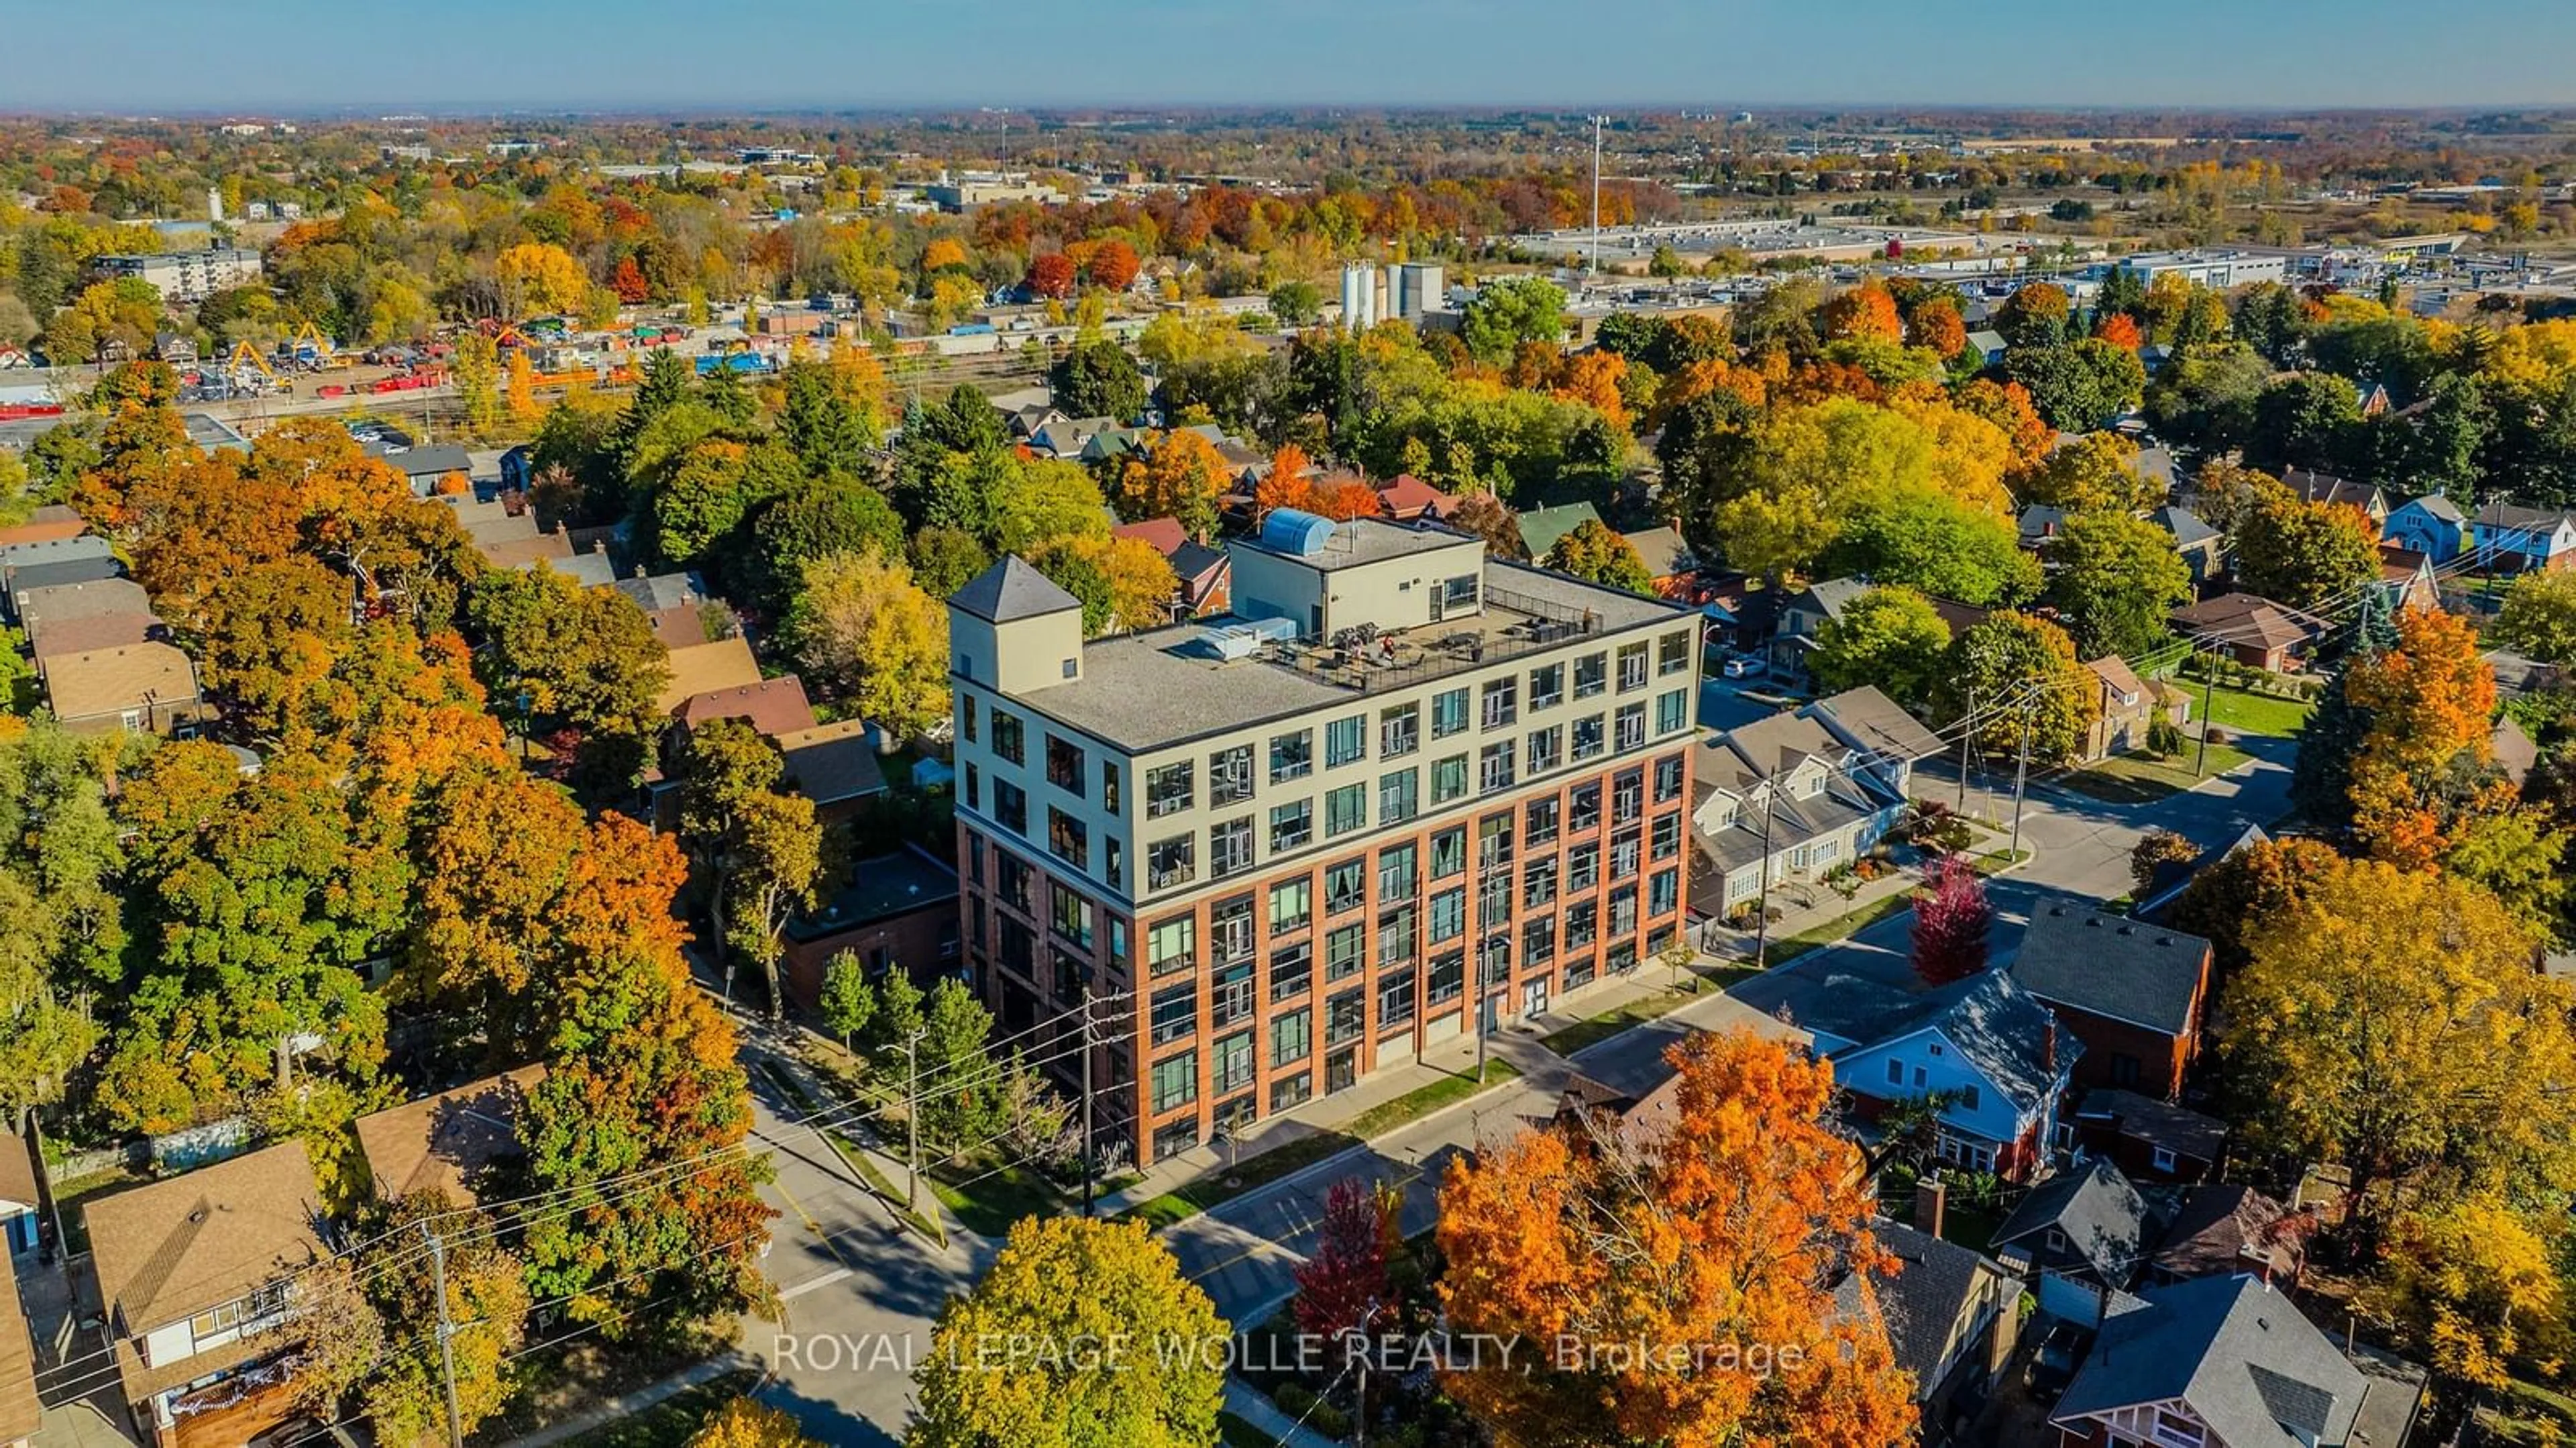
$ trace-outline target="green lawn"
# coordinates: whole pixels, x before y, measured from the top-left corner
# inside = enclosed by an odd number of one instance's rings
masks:
[[[1026,1216],[1051,1216],[1063,1213],[1068,1205],[1064,1196],[1039,1172],[1021,1165],[999,1169],[979,1158],[955,1169],[960,1179],[953,1183],[934,1176],[927,1181],[931,1189],[965,1229],[987,1238],[1002,1238],[1016,1221]]]
[[[1767,965],[1775,967],[1813,950],[1842,941],[1862,929],[1911,908],[1911,891],[1889,896],[1830,920],[1773,940],[1770,944]]]
[[[2212,692],[2207,709],[2206,720],[2228,731],[2280,737],[2297,735],[2315,705],[2306,701],[2221,686]],[[2189,689],[2189,680],[2177,682]],[[2200,706],[2195,697],[2195,710]]]
[[[567,1440],[568,1448],[682,1448],[726,1402],[749,1391],[759,1380],[760,1374],[746,1370],[729,1373],[683,1391],[647,1409]]]
[[[1543,1036],[1539,1043],[1557,1055],[1568,1056],[1641,1024],[1660,1018],[1714,988],[1718,990],[1756,974],[1748,964],[1729,964],[1712,967],[1694,967],[1692,984],[1686,989],[1668,990],[1657,995],[1635,1000],[1579,1021]]]
[[[1278,1180],[1344,1150],[1516,1078],[1519,1071],[1506,1060],[1492,1058],[1481,1083],[1471,1074],[1448,1076],[1369,1109],[1339,1128],[1306,1136],[1239,1161],[1231,1171],[1213,1171],[1194,1182],[1129,1209],[1120,1217],[1144,1221],[1152,1229],[1187,1219],[1235,1197]]]
[[[2141,755],[2116,756],[2071,774],[2064,782],[2068,788],[2109,803],[2142,803],[2157,800],[2194,786],[2203,779],[2221,774],[2249,761],[2251,755],[2229,746],[2213,744],[2207,748],[2206,774],[2193,772],[2200,753],[2197,741],[2188,741],[2182,754],[2165,761]]]

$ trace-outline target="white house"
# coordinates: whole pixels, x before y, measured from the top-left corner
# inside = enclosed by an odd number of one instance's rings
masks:
[[[1704,742],[1695,773],[1698,782],[1692,827],[1701,867],[1692,873],[1692,910],[1702,918],[1724,918],[1773,889],[1817,879],[1866,853],[1903,822],[1908,806],[1906,788],[1914,761],[1940,750],[1940,740],[1875,688],[1865,687],[1745,725]]]

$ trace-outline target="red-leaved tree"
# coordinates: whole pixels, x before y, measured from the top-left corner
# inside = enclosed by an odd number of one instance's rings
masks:
[[[1052,298],[1065,298],[1073,293],[1077,279],[1075,266],[1071,258],[1059,251],[1034,258],[1028,271],[1027,286],[1034,295]]]
[[[1092,255],[1086,269],[1088,279],[1096,285],[1112,291],[1122,291],[1132,284],[1141,269],[1141,261],[1133,247],[1123,240],[1113,238],[1103,243]]]
[[[613,273],[611,286],[622,303],[634,304],[646,301],[650,294],[650,283],[633,255],[621,259]]]
[[[1988,966],[1988,937],[1994,917],[1980,878],[1962,857],[1945,854],[1931,867],[1927,889],[1917,897],[1911,936],[1912,962],[1917,975],[1930,985],[1940,986],[1975,975]]]
[[[1295,1269],[1295,1315],[1301,1331],[1326,1339],[1363,1327],[1373,1305],[1386,1302],[1389,1290],[1386,1255],[1387,1213],[1380,1196],[1357,1178],[1345,1178],[1329,1188],[1314,1253]]]

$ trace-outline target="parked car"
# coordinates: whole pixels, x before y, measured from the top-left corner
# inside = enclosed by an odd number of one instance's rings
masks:
[[[2089,1345],[2090,1333],[2073,1323],[2057,1322],[2040,1340],[2027,1368],[2025,1380],[2032,1397],[2044,1407],[2055,1404],[2071,1381]]]
[[[1722,676],[1729,679],[1740,679],[1750,677],[1761,668],[1759,661],[1749,656],[1736,655],[1728,657],[1721,667]]]

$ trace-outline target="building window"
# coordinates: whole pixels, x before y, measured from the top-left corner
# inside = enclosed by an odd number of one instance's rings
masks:
[[[1467,865],[1466,836],[1465,827],[1461,825],[1448,828],[1434,834],[1430,842],[1430,875],[1433,880],[1440,880],[1464,873]]]
[[[1434,739],[1448,737],[1465,731],[1469,726],[1469,692],[1464,686],[1440,692],[1431,701],[1431,732]]]
[[[1218,965],[1251,961],[1255,948],[1253,921],[1254,908],[1253,897],[1247,894],[1217,903],[1210,911],[1211,952]]]
[[[1181,835],[1152,843],[1148,847],[1149,887],[1155,889],[1164,889],[1188,883],[1195,877],[1195,836]]]
[[[1604,720],[1598,715],[1575,720],[1572,725],[1572,758],[1576,761],[1585,761],[1600,756],[1606,747]]]
[[[1418,812],[1418,771],[1409,769],[1380,776],[1378,821],[1381,827],[1410,821]]]
[[[1076,796],[1086,794],[1087,786],[1084,750],[1050,733],[1045,736],[1045,763],[1048,782]]]
[[[1530,861],[1523,869],[1523,904],[1525,909],[1536,910],[1551,904],[1557,896],[1558,864],[1553,856]]]
[[[1409,843],[1383,849],[1378,856],[1378,896],[1382,903],[1412,899],[1416,890],[1416,846]]]
[[[1657,675],[1670,675],[1690,668],[1692,632],[1679,631],[1661,635],[1657,642]]]
[[[1194,969],[1196,964],[1195,941],[1196,921],[1194,916],[1185,915],[1153,924],[1147,932],[1149,974],[1160,976],[1178,970]]]
[[[1302,929],[1312,921],[1313,885],[1310,876],[1274,884],[1270,889],[1269,908],[1270,929],[1275,934]]]
[[[1366,860],[1361,857],[1329,864],[1324,871],[1325,907],[1328,914],[1337,914],[1365,905]]]
[[[1650,825],[1652,858],[1659,861],[1675,858],[1680,852],[1682,818],[1678,813],[1661,816]]]
[[[1959,1103],[1964,1110],[1974,1112],[1980,1109],[1981,1103],[1980,1089],[1976,1083],[1963,1083],[1959,1089]]]
[[[978,704],[973,696],[961,693],[958,699],[962,738],[970,744],[978,742]]]
[[[1257,1065],[1253,1032],[1246,1031],[1218,1040],[1212,1051],[1212,1092],[1220,1098],[1253,1085]]]
[[[1558,834],[1561,809],[1560,798],[1552,797],[1530,801],[1525,808],[1525,840],[1534,848],[1553,842]]]
[[[1153,1152],[1157,1160],[1166,1159],[1195,1148],[1199,1143],[1199,1122],[1193,1117],[1178,1121],[1155,1131],[1153,1137]]]
[[[1646,737],[1645,709],[1643,703],[1620,706],[1616,713],[1616,747],[1623,752],[1640,748],[1644,745]]]
[[[1480,753],[1479,767],[1480,787],[1487,794],[1509,790],[1515,782],[1516,749],[1512,743],[1506,743],[1484,746]]]
[[[991,721],[992,749],[997,756],[1017,765],[1025,765],[1024,725],[1022,721],[1016,716],[997,707],[992,710]]]
[[[980,785],[980,770],[976,764],[969,762],[966,767],[964,798],[969,809],[982,809],[982,800]]]
[[[1032,910],[1030,886],[1033,877],[1029,866],[1016,856],[1004,851],[996,850],[996,892],[1003,901],[1024,912]]]
[[[1419,744],[1419,720],[1417,706],[1408,704],[1388,708],[1380,714],[1380,758],[1395,758],[1413,753]]]
[[[1252,746],[1241,745],[1213,752],[1209,758],[1209,803],[1212,808],[1248,801],[1254,792]]]
[[[1527,770],[1533,776],[1558,768],[1562,760],[1563,731],[1560,725],[1534,731],[1527,737]]]
[[[1270,1024],[1273,1066],[1282,1066],[1307,1059],[1312,1049],[1312,1021],[1310,1008],[1301,1008],[1274,1017]]]
[[[1271,1087],[1270,1110],[1275,1115],[1289,1111],[1311,1099],[1313,1088],[1311,1074],[1301,1072],[1275,1079]]]
[[[1561,662],[1542,666],[1531,671],[1528,706],[1533,711],[1554,707],[1563,701],[1565,668]]]
[[[1613,823],[1618,824],[1632,824],[1641,817],[1643,805],[1643,775],[1637,771],[1625,771],[1615,778],[1613,789]]]
[[[1250,870],[1254,864],[1254,828],[1252,819],[1242,818],[1218,823],[1210,829],[1210,858],[1211,878],[1222,879]]]
[[[1654,787],[1654,800],[1658,803],[1669,802],[1680,797],[1683,790],[1684,762],[1681,757],[1675,756],[1656,761],[1653,771]]]
[[[1687,696],[1685,691],[1673,690],[1658,696],[1656,727],[1658,733],[1669,734],[1685,727],[1687,720]]]
[[[1191,1036],[1196,1030],[1198,988],[1195,981],[1181,983],[1157,992],[1152,996],[1150,1021],[1151,1043],[1158,1046]]]
[[[995,780],[994,785],[995,812],[997,821],[1005,827],[1025,837],[1028,832],[1028,818],[1027,801],[1024,790],[1009,781]]]
[[[1269,760],[1270,778],[1273,783],[1281,783],[1305,777],[1313,771],[1313,734],[1311,730],[1299,730],[1291,733],[1274,736],[1269,742]]]
[[[1615,887],[1609,896],[1610,916],[1608,931],[1614,937],[1631,937],[1638,929],[1638,892],[1633,884]]]
[[[1158,1114],[1196,1101],[1198,1081],[1196,1051],[1185,1051],[1155,1063],[1151,1069],[1152,1110]],[[1195,1123],[1191,1123],[1193,1137],[1191,1145],[1195,1146]]]
[[[2152,1150],[2152,1161],[2153,1169],[2162,1173],[2172,1174],[2178,1170],[2178,1156],[2172,1148],[2164,1146],[2154,1146]]]
[[[1408,968],[1388,974],[1380,981],[1378,989],[1379,1015],[1379,1029],[1382,1033],[1410,1023],[1415,1018],[1417,976],[1415,970]]]
[[[1597,842],[1568,849],[1566,856],[1566,889],[1568,894],[1584,894],[1595,888],[1598,882],[1599,848]]]
[[[1462,798],[1466,795],[1468,773],[1466,755],[1454,755],[1434,761],[1431,767],[1432,802],[1435,806]]]
[[[1290,804],[1274,806],[1270,813],[1270,848],[1274,854],[1301,848],[1312,840],[1312,800],[1300,800]]]
[[[1667,869],[1656,873],[1650,881],[1649,914],[1658,917],[1668,914],[1677,907],[1679,900],[1679,871]]]
[[[1365,757],[1365,741],[1366,719],[1363,714],[1330,721],[1326,727],[1326,767],[1337,767],[1358,761]]]
[[[1488,929],[1505,924],[1511,910],[1514,877],[1508,867],[1488,872],[1479,882],[1477,908],[1479,921]]]
[[[1087,827],[1082,821],[1051,805],[1048,809],[1048,847],[1051,854],[1082,869],[1088,869]]]
[[[1574,666],[1574,697],[1579,700],[1603,693],[1607,685],[1607,655],[1595,653],[1576,660]]]
[[[1466,931],[1465,891],[1463,887],[1453,887],[1430,896],[1428,914],[1428,939],[1430,944],[1437,945],[1463,937]]]
[[[1578,786],[1572,792],[1567,827],[1570,833],[1580,834],[1595,828],[1601,821],[1602,788],[1596,781]]]
[[[1275,1002],[1303,995],[1311,986],[1313,958],[1311,942],[1301,941],[1274,950],[1270,973],[1270,997]]]
[[[1123,890],[1125,886],[1122,843],[1116,836],[1105,838],[1105,863],[1104,878],[1111,887]]]
[[[1326,1045],[1331,1046],[1355,1040],[1365,1033],[1366,1015],[1365,987],[1355,987],[1331,997],[1327,1004],[1327,1024]]]
[[[1327,792],[1325,799],[1327,837],[1336,837],[1365,828],[1367,821],[1367,787],[1364,782],[1335,788]]]
[[[1887,1063],[1886,1075],[1888,1084],[1894,1086],[1903,1086],[1905,1078],[1904,1067],[1901,1061],[1891,1058]]]
[[[1418,924],[1414,907],[1406,905],[1381,913],[1378,926],[1377,961],[1381,968],[1407,963],[1415,958],[1418,948]]]
[[[1619,692],[1625,693],[1645,688],[1647,684],[1647,645],[1641,642],[1620,647],[1617,652]]]
[[[1471,607],[1477,602],[1480,580],[1477,574],[1468,574],[1445,579],[1441,581],[1442,601],[1445,611]]]
[[[1364,967],[1366,923],[1359,922],[1334,929],[1326,936],[1326,968],[1328,980],[1339,981],[1359,972]]]
[[[1055,933],[1087,951],[1093,945],[1094,909],[1092,902],[1060,883],[1050,883],[1050,920]]]
[[[1526,963],[1533,966],[1545,965],[1553,961],[1556,949],[1557,920],[1552,914],[1538,916],[1525,921],[1523,927],[1523,955]]]
[[[1427,1007],[1435,1008],[1464,994],[1465,957],[1463,951],[1453,950],[1442,954],[1431,961],[1425,977],[1425,1002]]]
[[[1246,961],[1216,974],[1211,984],[1211,1028],[1220,1029],[1250,1020],[1254,1013],[1256,988],[1254,964]]]
[[[1149,769],[1146,775],[1147,818],[1160,818],[1191,809],[1194,803],[1194,764],[1188,760]]]

